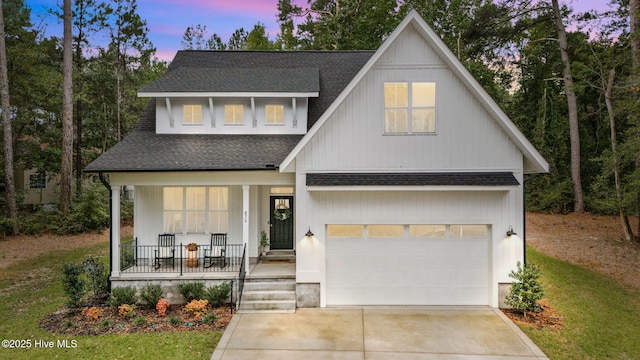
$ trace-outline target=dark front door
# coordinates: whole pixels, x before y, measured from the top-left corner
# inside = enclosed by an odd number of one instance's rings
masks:
[[[271,196],[270,201],[270,210],[271,214],[270,219],[271,228],[270,235],[270,248],[276,250],[283,249],[288,250],[293,249],[293,228],[294,223],[293,216],[294,212],[293,203],[293,196]]]

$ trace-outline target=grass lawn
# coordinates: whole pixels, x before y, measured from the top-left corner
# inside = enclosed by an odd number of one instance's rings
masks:
[[[546,296],[565,318],[564,328],[558,331],[552,330],[537,330],[527,327],[520,327],[545,353],[551,359],[640,359],[640,292],[624,288],[603,275],[553,258],[527,248],[527,261],[539,265],[542,271],[542,281]]]
[[[102,244],[97,246],[65,252],[55,252],[31,261],[22,262],[0,272],[0,339],[23,340],[23,345],[31,347],[24,349],[0,348],[0,359],[140,359],[209,359],[221,336],[222,332],[181,332],[154,334],[131,334],[96,336],[62,336],[49,333],[39,327],[38,323],[45,315],[62,307],[66,300],[61,283],[61,266],[67,262],[82,262],[91,256],[108,257],[108,244]],[[52,341],[53,347],[37,347]],[[63,346],[63,340],[67,340],[68,349]]]

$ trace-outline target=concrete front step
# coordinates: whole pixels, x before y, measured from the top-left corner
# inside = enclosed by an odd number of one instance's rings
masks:
[[[243,291],[242,302],[249,301],[255,301],[290,300],[296,300],[296,295],[295,291]]]
[[[291,313],[295,312],[296,306],[296,284],[294,279],[247,279],[244,285],[242,296],[242,300],[238,312],[243,313]]]
[[[253,301],[245,301],[243,296],[243,299],[240,309],[239,308],[238,313],[261,312],[268,313],[266,312],[283,313],[291,313],[295,312],[296,306],[296,300],[275,300]]]
[[[296,288],[296,284],[294,279],[273,280],[271,279],[246,279],[244,286],[243,294],[248,292],[255,291],[290,291],[295,292]]]
[[[265,263],[274,262],[286,262],[295,263],[296,258],[294,250],[269,250],[265,256],[260,256],[260,261]]]

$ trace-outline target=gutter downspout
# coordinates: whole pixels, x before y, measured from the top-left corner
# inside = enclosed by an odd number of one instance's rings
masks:
[[[109,193],[109,212],[110,224],[113,224],[113,211],[112,196],[113,198],[111,186],[105,178],[103,172],[98,172],[99,178],[102,183],[107,189]],[[109,255],[110,275],[111,273],[111,267],[113,255],[113,231],[112,226],[110,226],[109,243]],[[110,293],[111,289],[111,276],[109,276],[108,281],[108,289]]]
[[[527,262],[526,249],[526,199],[526,181],[527,179],[523,173],[523,227],[522,234],[523,234],[522,238],[523,242],[523,267],[526,266]]]

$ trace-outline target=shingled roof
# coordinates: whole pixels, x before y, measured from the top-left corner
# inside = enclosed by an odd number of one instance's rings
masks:
[[[520,185],[511,172],[452,172],[450,173],[310,173],[306,175],[306,186],[313,186],[419,186],[442,186],[446,185],[455,186],[499,186]]]
[[[205,68],[183,67],[169,72],[163,77],[139,90],[138,94],[155,93],[198,92],[202,93],[223,92],[257,92],[261,93],[274,92],[279,93],[288,92],[306,93],[319,91],[319,70],[315,68],[289,68],[285,69],[263,68]]]
[[[155,134],[155,99],[152,99],[134,131],[113,147],[83,169],[88,172],[167,171],[210,170],[249,170],[277,168],[302,137],[302,135],[199,135]],[[185,50],[179,51],[167,70],[164,79],[178,78],[180,74],[196,74],[200,71],[218,77],[227,69],[232,73],[237,73],[239,69],[248,69],[247,74],[272,68],[271,74],[286,72],[298,72],[305,76],[298,85],[319,87],[319,98],[309,98],[307,127],[311,127],[326,110],[374,53],[369,51],[206,51]],[[195,91],[203,86],[203,81],[191,87],[169,81],[153,83],[157,90],[170,91]],[[307,80],[316,72],[320,76],[317,84]],[[271,84],[277,87],[284,84],[291,92],[296,83]],[[266,89],[266,83],[274,81],[272,76],[268,76],[263,85],[257,85],[262,89]]]

